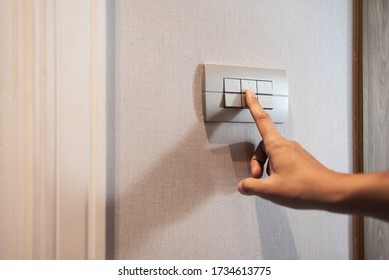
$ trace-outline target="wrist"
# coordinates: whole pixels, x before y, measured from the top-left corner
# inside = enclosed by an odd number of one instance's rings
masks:
[[[341,189],[341,194],[335,204],[335,209],[339,212],[350,214],[357,214],[374,216],[380,218],[384,217],[386,219],[387,214],[382,216],[383,213],[389,213],[389,208],[388,204],[389,196],[389,173],[384,173],[351,174],[339,174],[336,188]]]
[[[355,201],[356,193],[357,189],[355,187],[355,179],[353,176],[356,174],[350,174],[331,171],[332,173],[330,184],[328,186],[328,196],[326,201],[325,210],[338,212],[343,213],[347,213],[347,214],[351,213],[350,209],[350,205]]]

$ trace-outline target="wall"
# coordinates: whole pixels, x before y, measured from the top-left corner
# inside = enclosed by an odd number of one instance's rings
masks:
[[[364,170],[367,172],[389,170],[389,130],[388,126],[389,118],[389,113],[388,109],[389,101],[389,65],[387,62],[389,58],[389,39],[388,35],[389,27],[389,7],[387,1],[364,1],[364,30],[363,61],[364,75],[363,79],[364,89],[364,157],[365,161]],[[389,259],[389,223],[371,218],[365,218],[365,259]]]
[[[351,167],[351,18],[352,8],[351,1],[264,1],[204,0],[122,1],[116,3],[115,95],[114,99],[115,137],[113,148],[115,156],[111,163],[114,167],[115,199],[114,257],[121,259],[344,259],[350,258],[350,220],[348,216],[315,211],[300,211],[283,208],[255,197],[244,197],[236,192],[235,185],[241,179],[249,176],[248,160],[260,138],[253,124],[230,124],[226,123],[204,124],[202,114],[201,91],[203,63],[213,63],[285,69],[288,77],[290,94],[289,120],[286,124],[276,126],[286,138],[296,139],[324,164],[335,170],[349,172]]]

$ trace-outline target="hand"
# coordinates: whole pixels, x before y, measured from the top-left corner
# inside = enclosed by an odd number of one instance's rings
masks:
[[[282,205],[294,208],[307,209],[318,209],[342,213],[367,215],[381,219],[389,222],[389,172],[381,172],[361,174],[344,174],[331,171],[319,162],[296,142],[284,139],[277,131],[269,115],[261,107],[252,91],[246,91],[246,101],[260,133],[263,139],[252,157],[250,164],[253,178],[248,178],[241,181],[237,187],[242,194],[251,195],[256,195]],[[268,178],[261,179],[265,163],[268,159]]]
[[[255,121],[263,140],[259,145],[252,158],[250,163],[251,171],[253,178],[248,178],[241,181],[237,187],[240,193],[247,195],[256,195],[279,204],[295,208],[306,208],[327,209],[328,205],[332,205],[343,199],[342,188],[338,188],[336,183],[340,180],[343,175],[330,170],[320,163],[299,144],[293,141],[288,141],[279,134],[272,121],[268,113],[261,107],[252,91],[246,91],[246,102]],[[267,178],[261,179],[264,171],[264,166],[267,159],[269,160],[267,173],[271,176]]]

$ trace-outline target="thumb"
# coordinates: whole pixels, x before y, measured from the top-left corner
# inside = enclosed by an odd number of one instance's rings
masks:
[[[251,195],[264,196],[268,191],[267,192],[268,186],[267,188],[268,184],[270,177],[263,179],[247,178],[239,182],[237,186],[237,189],[241,194],[246,195]]]

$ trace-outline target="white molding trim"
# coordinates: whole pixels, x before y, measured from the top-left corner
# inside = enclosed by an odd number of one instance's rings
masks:
[[[10,23],[0,28],[0,39],[8,44],[0,50],[0,58],[10,57],[0,68],[0,105],[2,122],[0,128],[0,196],[2,225],[0,231],[0,259],[105,259],[106,139],[106,0],[38,0],[28,1],[20,0],[8,1],[0,0],[0,16],[10,14],[2,20]]]

